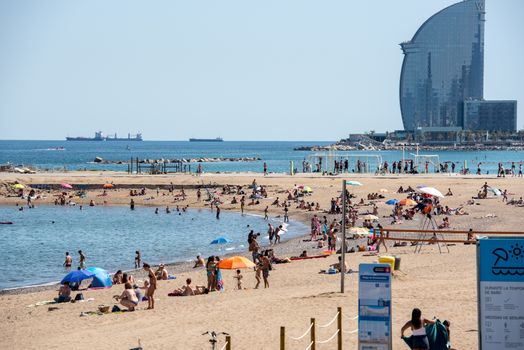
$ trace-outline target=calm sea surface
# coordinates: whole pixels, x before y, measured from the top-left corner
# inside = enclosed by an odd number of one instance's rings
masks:
[[[67,272],[62,265],[67,250],[74,258],[74,267],[78,266],[78,250],[83,250],[87,257],[87,265],[101,267],[113,273],[118,269],[126,270],[134,268],[134,251],[141,250],[143,261],[155,264],[189,260],[200,254],[206,257],[210,255],[222,255],[240,250],[247,251],[247,235],[250,229],[263,233],[262,242],[266,242],[267,222],[259,216],[222,212],[219,221],[210,210],[191,210],[180,215],[175,211],[169,214],[162,210],[158,214],[154,214],[154,208],[139,207],[132,211],[126,207],[84,207],[82,211],[77,207],[43,206],[20,211],[14,206],[0,206],[0,221],[13,221],[14,225],[0,225],[0,289],[47,283],[60,280]],[[281,239],[286,239],[298,236],[307,232],[307,227],[301,223],[292,221]],[[217,236],[227,236],[233,243],[222,245],[209,245]],[[281,221],[271,220],[271,224],[281,224]]]
[[[253,142],[237,141],[217,143],[194,143],[183,141],[104,142],[78,141],[74,142],[58,141],[0,141],[0,165],[8,162],[17,165],[33,165],[40,168],[57,170],[65,168],[69,170],[82,169],[113,170],[127,171],[127,165],[109,164],[96,164],[92,161],[98,156],[104,159],[117,161],[121,160],[126,161],[133,157],[155,159],[161,159],[211,157],[260,157],[262,161],[250,162],[235,162],[203,163],[204,171],[209,172],[263,172],[263,162],[267,162],[269,172],[289,172],[289,161],[294,161],[296,166],[300,171],[302,160],[312,152],[302,151],[294,151],[294,147],[314,145],[326,145],[333,142],[304,141],[300,142],[261,142]],[[477,162],[483,162],[482,171],[493,173],[497,168],[497,162],[524,161],[524,151],[444,151],[442,152],[419,152],[423,154],[434,154],[439,156],[440,162],[458,162],[457,171],[462,167],[463,162],[467,160],[467,165],[474,173]],[[364,155],[380,155],[384,161],[391,162],[402,159],[402,151],[381,151],[377,152],[363,151],[349,153]],[[405,151],[405,158],[413,158],[410,152]],[[63,151],[51,150],[60,147],[65,147]],[[196,164],[192,164],[192,171],[196,170]]]

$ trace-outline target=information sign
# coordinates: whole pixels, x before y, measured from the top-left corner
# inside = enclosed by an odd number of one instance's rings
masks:
[[[500,237],[502,238],[480,238],[477,250],[478,290],[479,349],[486,350],[524,349],[524,238]]]
[[[359,350],[388,350],[392,349],[391,334],[391,266],[387,264],[359,264],[359,320],[358,324],[359,346]]]

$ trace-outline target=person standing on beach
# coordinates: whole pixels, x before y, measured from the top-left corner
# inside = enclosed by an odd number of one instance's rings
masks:
[[[200,187],[197,191],[197,201],[199,201],[200,203],[201,199],[201,192]]]
[[[143,264],[143,268],[148,274],[149,280],[149,284],[148,288],[146,292],[146,296],[148,297],[148,308],[146,309],[154,309],[154,293],[156,289],[157,285],[157,279],[149,264],[145,263]]]
[[[281,225],[274,230],[274,234],[275,244],[280,243],[281,241],[280,232],[284,230],[283,229],[282,225]]]
[[[522,163],[519,163],[519,170],[518,177],[523,177],[522,167]]]
[[[66,252],[65,255],[66,255],[64,264],[62,265],[69,269],[70,268],[71,268],[73,260],[72,258],[69,254],[69,252]]]
[[[267,174],[267,164],[268,163],[264,162],[263,167],[264,176],[268,175]]]
[[[430,324],[434,324],[436,321],[428,320],[422,317],[420,309],[416,308],[412,310],[412,315],[411,320],[407,322],[401,329],[401,337],[404,337],[404,333],[409,327],[412,331],[412,335],[409,339],[409,345],[411,349],[418,350],[422,350],[429,349],[429,342],[426,334],[425,325]]]
[[[285,203],[284,208],[284,223],[289,222],[289,218],[288,213],[289,209],[288,208],[287,203]]]
[[[78,251],[79,257],[79,267],[80,269],[84,269],[85,267],[86,256],[83,254],[82,250],[80,250]]]
[[[220,211],[221,211],[219,206],[217,204],[216,207],[216,219],[220,219]]]
[[[141,255],[140,251],[136,250],[138,251],[135,251],[135,269],[139,268],[141,264]]]
[[[267,205],[264,211],[264,220],[268,220],[268,208],[269,208]]]
[[[274,233],[275,229],[274,228],[271,224],[272,223],[268,223],[268,235],[270,246],[273,242],[272,241],[274,237]]]
[[[240,201],[241,207],[241,212],[242,216],[244,214],[245,200],[245,196],[242,196]]]
[[[133,199],[131,199],[130,202],[130,209],[133,210],[135,209],[135,203]]]

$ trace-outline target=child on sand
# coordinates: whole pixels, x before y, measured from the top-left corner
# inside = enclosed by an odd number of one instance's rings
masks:
[[[240,270],[236,270],[236,275],[232,277],[236,279],[237,279],[237,286],[238,290],[242,290],[242,281],[243,277]]]

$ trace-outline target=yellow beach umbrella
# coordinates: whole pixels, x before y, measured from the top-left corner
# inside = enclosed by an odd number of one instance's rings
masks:
[[[224,269],[232,269],[251,268],[255,266],[255,264],[250,260],[242,256],[234,256],[220,261],[218,265],[219,268]]]

